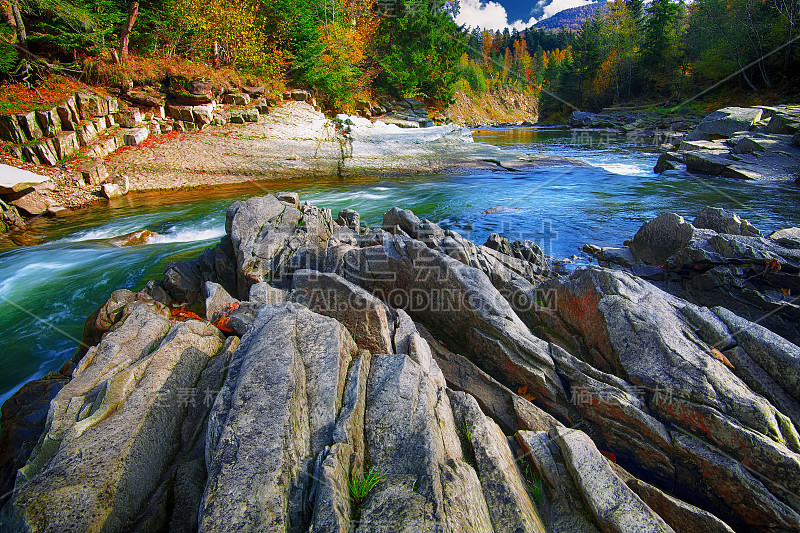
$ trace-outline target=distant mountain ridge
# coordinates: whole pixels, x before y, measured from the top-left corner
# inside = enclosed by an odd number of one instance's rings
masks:
[[[536,23],[533,27],[537,29],[541,29],[548,33],[552,33],[564,30],[575,32],[579,31],[586,22],[595,16],[599,9],[606,4],[605,0],[593,3],[563,10],[550,17]]]

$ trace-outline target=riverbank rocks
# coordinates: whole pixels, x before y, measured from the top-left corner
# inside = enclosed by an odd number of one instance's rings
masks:
[[[800,468],[795,417],[797,403],[787,397],[796,394],[795,383],[778,384],[767,370],[757,374],[731,362],[729,354],[749,353],[742,361],[760,357],[758,353],[775,340],[762,342],[761,346],[745,343],[739,328],[764,330],[753,323],[724,323],[725,310],[698,308],[627,274],[600,269],[578,270],[568,278],[545,282],[539,290],[553,290],[558,295],[549,308],[525,315],[532,330],[577,355],[585,364],[570,363],[567,357],[556,358],[556,367],[579,397],[573,397],[586,420],[592,421],[595,440],[614,450],[615,459],[636,474],[667,485],[678,494],[691,494],[733,527],[752,522],[752,515],[724,497],[731,486],[748,487],[753,476],[784,484],[786,471]],[[757,491],[766,508],[760,527],[775,527],[800,518],[782,489]],[[701,441],[709,452],[693,456],[693,463],[706,481],[699,491],[695,472],[683,471],[687,448],[676,445],[673,428],[677,427],[692,436],[685,446]],[[769,387],[785,408],[780,410],[758,393]],[[731,457],[748,465],[744,474],[723,458]],[[799,349],[787,341],[785,348],[791,352]],[[759,365],[755,362],[747,367],[753,370]]]
[[[47,427],[30,459],[19,475],[13,498],[3,519],[20,531],[64,530],[74,528],[82,531],[105,527],[129,529],[146,502],[162,483],[172,484],[169,474],[176,454],[192,441],[182,442],[182,431],[187,430],[187,438],[203,424],[203,415],[186,402],[177,401],[177,391],[192,389],[224,344],[218,330],[199,322],[173,323],[142,306],[135,307],[119,328],[105,336],[99,345],[89,350],[73,373],[73,379],[61,389],[51,403]],[[80,487],[75,486],[76,478],[82,480]]]
[[[24,221],[15,207],[7,205],[0,199],[0,232],[6,232],[24,228]]]
[[[762,236],[760,231],[753,226],[749,221],[740,219],[738,215],[720,208],[707,207],[701,211],[692,223],[695,228],[708,229],[724,234],[758,237]]]
[[[750,130],[761,118],[763,113],[762,109],[754,108],[728,107],[714,112],[707,116],[698,126],[686,136],[686,140],[690,141],[695,140],[711,140],[714,136],[731,137],[735,133]]]
[[[710,114],[692,131],[688,133],[675,151],[669,151],[661,156],[654,170],[657,173],[686,167],[687,171],[746,180],[776,179],[792,177],[800,163],[800,150],[792,138],[800,126],[800,110],[795,106],[785,106],[773,107],[757,106],[749,108],[725,108]]]
[[[530,276],[519,266],[548,260],[535,245],[492,235],[482,247],[398,207],[385,213],[383,227],[354,231],[355,212],[337,218],[289,193],[237,201],[227,212],[225,237],[194,260],[169,263],[162,280],[151,280],[141,294],[120,289],[87,321],[84,346],[61,372],[29,385],[4,405],[0,455],[2,481],[14,490],[0,513],[0,528],[11,531],[288,531],[519,532],[698,531],[782,532],[800,530],[800,348],[783,331],[774,331],[745,316],[747,308],[701,305],[676,295],[675,283],[707,288],[709,271],[728,272],[759,264],[771,267],[765,280],[784,284],[800,271],[791,228],[768,239],[734,213],[708,208],[691,224],[675,213],[663,215],[641,230],[625,256],[630,266],[592,266],[559,276],[550,271]],[[747,288],[739,277],[727,277],[727,287]],[[358,481],[372,479],[369,490],[356,492]]]
[[[774,233],[775,238],[765,238],[757,228],[734,213],[711,207],[704,209],[690,225],[676,214],[666,213],[644,224],[626,249],[632,256],[633,261],[623,261],[620,254],[614,255],[603,249],[584,248],[607,264],[614,264],[645,276],[668,292],[697,304],[710,307],[723,306],[744,317],[758,322],[795,343],[800,342],[800,331],[797,325],[800,315],[793,299],[795,293],[800,294],[800,254],[791,227]]]

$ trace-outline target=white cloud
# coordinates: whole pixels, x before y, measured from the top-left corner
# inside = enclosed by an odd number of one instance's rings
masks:
[[[593,0],[554,0],[544,7],[544,11],[542,19],[548,18],[566,9],[587,5],[593,3]]]
[[[485,3],[481,0],[461,0],[459,13],[454,20],[459,24],[463,24],[471,28],[479,27],[483,29],[502,30],[507,27],[511,30],[516,30],[520,31],[535,24],[537,19],[532,17],[526,22],[519,20],[509,23],[507,13],[504,7],[496,2],[490,1]],[[555,0],[560,1],[573,2],[582,0]]]

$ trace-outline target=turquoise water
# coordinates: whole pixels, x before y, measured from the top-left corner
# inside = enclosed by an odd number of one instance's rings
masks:
[[[642,223],[665,211],[677,212],[691,220],[707,204],[732,209],[766,232],[800,223],[800,189],[784,184],[758,184],[672,172],[658,177],[651,172],[658,156],[651,148],[597,136],[576,138],[563,131],[523,129],[475,130],[475,139],[510,149],[578,158],[588,163],[584,166],[554,167],[523,172],[489,171],[391,177],[379,176],[308,181],[299,179],[224,187],[207,190],[135,194],[56,219],[39,219],[25,236],[32,246],[7,248],[0,257],[0,402],[25,382],[58,368],[76,351],[86,317],[117,288],[141,289],[147,280],[158,277],[169,260],[196,257],[205,247],[213,246],[224,232],[225,209],[235,200],[282,190],[297,190],[304,199],[337,212],[344,208],[358,209],[367,225],[379,224],[383,213],[392,206],[401,206],[459,232],[481,245],[492,231],[513,238],[533,239],[554,257],[580,256],[579,247],[587,243],[616,247],[633,236]],[[142,229],[154,230],[161,236],[146,245],[123,248],[112,247],[106,239]]]

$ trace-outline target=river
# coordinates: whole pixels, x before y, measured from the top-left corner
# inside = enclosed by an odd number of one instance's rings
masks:
[[[367,225],[379,224],[383,213],[392,206],[403,207],[461,233],[481,245],[491,232],[537,241],[547,253],[558,258],[578,255],[577,264],[587,261],[578,249],[586,243],[617,247],[634,235],[642,223],[665,211],[677,212],[690,220],[706,205],[734,210],[766,233],[783,227],[800,225],[800,189],[772,183],[752,183],[672,172],[657,176],[651,171],[659,155],[653,149],[600,135],[580,136],[559,130],[524,128],[474,130],[473,138],[508,149],[579,158],[588,164],[583,166],[554,167],[522,172],[483,171],[407,176],[378,176],[307,181],[299,179],[221,187],[209,190],[138,193],[56,218],[35,220],[25,236],[33,245],[4,249],[0,254],[0,331],[1,346],[0,403],[27,381],[58,369],[76,350],[86,317],[117,288],[141,289],[148,280],[159,276],[169,260],[194,257],[224,234],[225,209],[235,200],[282,190],[298,190],[302,199],[338,212],[342,208],[356,208]],[[121,248],[110,246],[106,239],[144,228],[161,234],[146,245]]]

